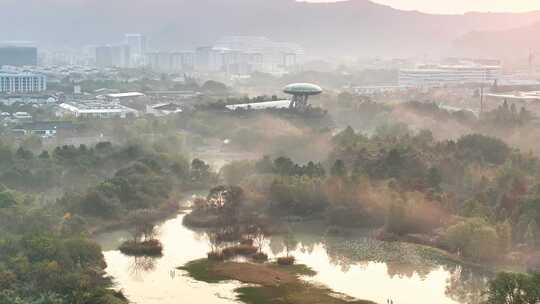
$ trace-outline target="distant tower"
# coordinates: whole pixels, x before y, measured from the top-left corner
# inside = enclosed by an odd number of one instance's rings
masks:
[[[322,88],[316,85],[308,83],[298,83],[292,84],[286,86],[283,91],[284,93],[292,95],[291,102],[289,108],[294,109],[305,110],[308,106],[308,100],[309,96],[319,95],[323,92]]]
[[[134,34],[125,34],[125,39],[124,43],[128,45],[130,50],[131,58],[130,62],[131,66],[136,67],[144,64],[144,58],[146,54],[147,50],[147,40],[145,36],[141,34],[136,33]]]

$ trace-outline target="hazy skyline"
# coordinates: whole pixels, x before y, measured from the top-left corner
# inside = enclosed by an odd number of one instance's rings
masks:
[[[463,13],[472,11],[493,12],[519,12],[535,10],[540,10],[540,1],[536,0],[455,0],[451,1],[435,0],[370,0],[374,2],[391,6],[398,9],[411,10],[418,10],[423,12],[444,14],[453,13]],[[341,1],[343,0],[305,0],[309,2],[332,2]]]

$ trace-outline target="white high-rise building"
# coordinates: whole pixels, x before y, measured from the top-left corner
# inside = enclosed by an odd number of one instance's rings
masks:
[[[147,63],[150,68],[156,71],[164,72],[168,72],[173,70],[172,63],[172,54],[169,52],[152,52],[147,54]]]
[[[122,45],[112,45],[102,46],[96,47],[95,51],[96,65],[99,67],[105,68],[116,67],[125,68],[130,65],[131,59],[130,49],[128,45],[120,44]]]
[[[46,76],[37,74],[29,73],[16,73],[4,72],[0,71],[0,93],[32,93],[45,91],[47,88]]]
[[[125,43],[129,46],[130,50],[131,60],[131,66],[135,67],[144,65],[145,55],[147,51],[147,41],[145,35],[139,34],[134,33],[132,34],[125,34]]]
[[[226,36],[218,40],[212,49],[219,51],[226,56],[236,58],[232,64],[232,68],[226,66],[221,68],[224,70],[237,70],[241,73],[248,70],[280,74],[286,72],[301,62],[304,55],[304,50],[298,44],[273,41],[265,37],[253,36]],[[230,60],[222,63],[226,65],[230,64]]]
[[[203,47],[196,48],[195,61],[195,65],[198,71],[212,72],[216,72],[221,70],[222,66],[222,58],[221,53],[224,51],[221,49],[217,49],[211,46],[207,46]]]
[[[193,71],[195,62],[195,53],[186,51],[180,52],[169,52],[163,51],[161,52],[151,52],[146,54],[147,66],[156,71],[163,72],[179,72],[181,71],[186,72]]]

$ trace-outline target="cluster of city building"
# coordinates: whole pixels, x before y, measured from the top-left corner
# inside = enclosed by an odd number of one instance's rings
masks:
[[[50,100],[35,100],[33,106],[37,108],[41,108],[48,112],[51,117],[56,117],[57,120],[48,121],[35,120],[33,116],[27,112],[20,111],[12,113],[6,112],[0,113],[0,123],[14,134],[18,136],[35,135],[45,138],[51,138],[56,136],[60,130],[73,130],[73,125],[72,121],[76,120],[119,119],[133,118],[143,114],[162,115],[166,115],[171,113],[160,108],[145,110],[139,110],[132,107],[129,103],[136,102],[141,99],[146,99],[146,95],[138,92],[130,92],[126,93],[115,93],[99,95],[98,93],[88,96],[77,98],[69,98],[65,100],[50,97]]]
[[[203,46],[190,51],[151,51],[148,46],[147,39],[143,34],[125,34],[123,43],[91,47],[94,59],[86,65],[38,66],[38,54],[36,46],[18,43],[0,45],[0,66],[25,67],[21,69],[2,70],[0,78],[0,93],[32,93],[47,90],[47,76],[82,75],[97,75],[102,71],[113,68],[132,68],[145,67],[160,73],[195,73],[204,74],[223,73],[230,76],[249,75],[255,72],[261,72],[280,75],[297,70],[305,60],[304,50],[297,44],[276,42],[264,37],[250,36],[230,36],[221,38],[211,46]],[[505,82],[500,61],[494,60],[470,60],[455,59],[437,63],[408,66],[402,61],[391,62],[399,71],[397,83],[380,86],[358,87],[354,89],[359,93],[394,90],[415,87],[427,87],[473,83],[493,84],[498,81]]]
[[[23,93],[29,93],[45,91],[47,89],[46,78],[44,75],[27,72],[23,72],[13,69],[0,69],[0,89],[0,93],[8,93],[12,92]],[[6,43],[0,43],[0,68],[4,66],[36,66],[38,62],[37,57],[38,57],[37,50],[38,49],[28,42]]]
[[[204,72],[223,72],[230,75],[237,74],[245,75],[257,71],[275,74],[283,74],[296,68],[304,55],[304,51],[300,46],[293,43],[282,43],[273,41],[265,37],[249,36],[230,36],[221,38],[211,46],[203,46],[187,51],[149,51],[146,36],[139,34],[126,34],[123,44],[101,46],[95,47],[95,61],[97,66],[102,68],[113,67],[140,67],[145,66],[157,71],[168,72],[191,72],[195,71]]]
[[[426,64],[417,64],[405,63],[401,61],[392,63],[397,67],[398,75],[396,83],[387,83],[378,85],[358,86],[354,86],[350,88],[354,93],[361,95],[369,95],[405,91],[409,89],[441,87],[467,85],[475,85],[493,88],[504,91],[527,90],[540,88],[540,82],[534,79],[530,79],[530,75],[508,74],[504,74],[501,61],[495,60],[458,58],[447,58],[439,62]]]
[[[90,47],[90,48],[95,54],[95,65],[102,68],[113,67],[127,68],[130,67],[141,67],[145,65],[145,57],[147,53],[147,41],[145,36],[141,34],[125,34],[123,43]]]
[[[412,88],[427,88],[459,85],[476,84],[490,86],[500,82],[508,82],[507,76],[503,75],[502,66],[496,62],[484,63],[472,61],[466,61],[453,64],[444,63],[430,64],[422,64],[411,67],[401,67],[398,69],[398,78],[397,83],[387,83],[378,85],[356,86],[351,87],[351,90],[358,95],[370,95],[401,91],[405,91]]]
[[[305,63],[305,51],[297,44],[276,42],[264,37],[250,36],[233,36],[223,37],[210,46],[202,46],[189,51],[156,51],[149,49],[146,36],[139,34],[125,34],[123,43],[86,48],[82,60],[66,56],[64,64],[48,65],[44,61],[56,62],[57,54],[39,52],[36,46],[28,42],[14,42],[0,43],[0,103],[8,105],[16,103],[43,105],[52,105],[58,117],[84,119],[125,118],[148,114],[159,116],[182,112],[184,100],[196,100],[200,93],[192,91],[152,91],[120,93],[104,89],[88,92],[79,85],[85,80],[116,80],[127,75],[133,78],[120,80],[128,82],[148,78],[147,70],[156,80],[164,73],[172,75],[169,79],[175,81],[185,76],[202,76],[212,80],[212,76],[248,77],[255,72],[269,73],[277,76],[296,71]],[[423,88],[469,85],[499,87],[500,91],[492,91],[485,98],[539,100],[540,81],[511,76],[504,73],[501,62],[494,60],[482,60],[451,58],[435,62],[418,64],[409,60],[393,59],[389,61],[377,60],[361,63],[365,69],[385,69],[395,71],[396,78],[391,83],[363,86],[350,86],[351,91],[360,95],[374,95]],[[296,104],[287,99],[268,102],[228,105],[229,110],[243,109],[286,108]],[[18,123],[32,121],[31,115],[25,112],[1,113],[0,119],[4,122]],[[47,90],[68,78],[74,93],[62,92],[58,94]],[[505,93],[519,90],[532,92],[528,94]],[[301,106],[303,99],[297,98],[296,102]],[[144,104],[143,108],[134,107],[135,104]],[[37,124],[41,129],[43,124]]]
[[[87,47],[81,56],[92,54],[92,60],[69,60],[60,64],[55,60],[58,56],[47,51],[39,52],[37,47],[31,42],[22,42],[18,41],[0,43],[0,93],[33,93],[47,91],[47,81],[59,81],[69,76],[72,80],[77,81],[76,77],[83,79],[88,76],[96,78],[119,69],[128,68],[146,68],[152,71],[160,73],[195,74],[224,74],[232,77],[260,72],[281,75],[297,70],[304,57],[304,51],[298,44],[275,42],[265,37],[247,36],[235,36],[223,37],[211,46],[202,46],[190,51],[151,51],[148,47],[147,38],[141,34],[126,34],[123,42],[118,44]]]

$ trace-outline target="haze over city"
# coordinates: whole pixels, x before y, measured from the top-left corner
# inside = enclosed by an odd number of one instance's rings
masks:
[[[521,0],[342,0],[0,0],[0,248],[0,304],[540,304],[540,38],[540,2]]]
[[[454,1],[434,0],[374,0],[374,2],[391,6],[395,8],[407,10],[416,10],[429,13],[448,14],[464,13],[476,11],[477,12],[522,12],[527,11],[540,10],[540,2],[533,0],[514,0],[510,1],[506,0],[458,0]],[[306,0],[306,2],[320,3],[337,2],[340,0]]]

